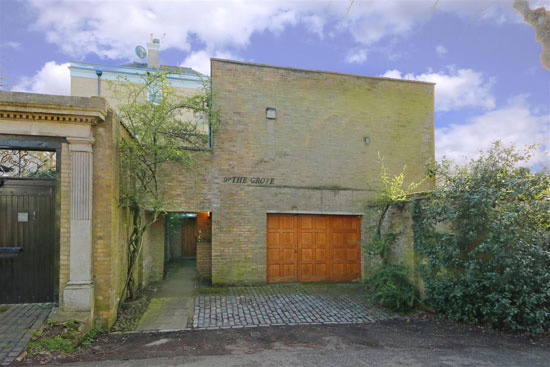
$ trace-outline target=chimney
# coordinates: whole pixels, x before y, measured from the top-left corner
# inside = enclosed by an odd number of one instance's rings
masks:
[[[151,42],[147,43],[148,55],[148,64],[147,62],[148,67],[158,68],[160,67],[159,56],[160,40],[158,39],[153,39],[153,35],[151,33]]]

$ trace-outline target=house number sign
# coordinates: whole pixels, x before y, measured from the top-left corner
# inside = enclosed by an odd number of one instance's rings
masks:
[[[234,176],[230,177],[224,177],[223,180],[224,183],[235,183],[242,184],[263,185],[273,185],[275,182],[275,178],[261,177]]]
[[[18,212],[18,222],[28,222],[28,213],[24,212]]]

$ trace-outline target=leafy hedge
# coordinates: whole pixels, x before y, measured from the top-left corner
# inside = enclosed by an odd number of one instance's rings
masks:
[[[517,165],[528,162],[529,151],[519,152],[512,147],[506,148],[497,143],[477,159],[462,167],[451,167],[447,161],[432,170],[445,182],[434,191],[428,200],[417,200],[414,209],[415,250],[424,263],[419,267],[426,286],[427,302],[439,313],[456,320],[521,330],[540,331],[550,329],[550,178],[547,171],[543,169],[536,173]]]

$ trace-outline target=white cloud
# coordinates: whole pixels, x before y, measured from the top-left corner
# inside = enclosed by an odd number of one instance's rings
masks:
[[[136,45],[145,43],[151,32],[162,40],[162,48],[173,48],[193,53],[191,39],[199,41],[201,49],[216,51],[238,50],[247,46],[253,34],[265,32],[279,33],[292,26],[303,24],[307,31],[322,38],[326,34],[349,32],[356,42],[368,46],[388,37],[408,35],[415,25],[427,21],[434,11],[469,17],[479,14],[480,19],[496,20],[512,18],[518,22],[522,19],[509,4],[495,4],[494,0],[462,1],[439,2],[434,10],[434,0],[355,1],[348,13],[349,1],[298,1],[294,0],[266,1],[240,0],[228,1],[216,0],[212,1],[124,0],[82,1],[54,0],[27,0],[35,17],[31,27],[44,33],[48,41],[55,44],[64,52],[74,58],[81,58],[88,54],[95,54],[103,58],[133,58],[133,51]],[[121,13],[125,18],[121,22]]]
[[[440,45],[436,46],[436,52],[439,57],[442,58],[447,54],[447,50],[443,45]]]
[[[464,157],[473,158],[479,156],[479,151],[488,149],[493,141],[500,140],[506,144],[514,143],[518,148],[533,144],[540,144],[544,145],[536,153],[529,163],[531,165],[544,162],[547,166],[549,164],[550,132],[550,115],[538,113],[527,104],[524,96],[519,96],[511,100],[506,106],[470,119],[465,124],[451,124],[447,127],[435,130],[435,139],[436,159],[440,160],[443,156],[460,163],[465,161]]]
[[[9,41],[1,43],[0,44],[0,49],[9,49],[7,48],[15,49],[19,49],[21,45],[19,42]]]
[[[49,61],[31,78],[26,77],[21,79],[13,88],[12,91],[63,95],[70,95],[70,80],[69,63],[58,64],[54,61]]]
[[[225,52],[211,52],[207,50],[200,50],[202,51],[193,52],[182,62],[180,66],[189,67],[205,75],[210,75],[210,61],[211,57],[225,59],[238,60],[239,58],[229,53]]]
[[[431,72],[420,74],[403,74],[397,70],[392,70],[388,71],[383,75],[384,77],[414,80],[432,82],[436,83],[435,90],[435,107],[436,111],[446,111],[453,110],[465,107],[479,107],[487,109],[491,109],[495,107],[495,99],[491,91],[494,79],[485,77],[482,72],[477,72],[471,69],[457,69],[449,66],[446,72],[435,73]]]
[[[348,63],[356,63],[360,64],[367,60],[367,51],[364,49],[354,49],[349,52],[344,60]]]

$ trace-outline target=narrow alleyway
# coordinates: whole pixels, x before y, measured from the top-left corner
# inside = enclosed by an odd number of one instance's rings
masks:
[[[147,310],[140,321],[137,328],[138,331],[169,330],[180,330],[186,328],[193,315],[194,297],[195,261],[184,261],[183,265],[179,265],[169,271],[159,290],[153,296]]]

